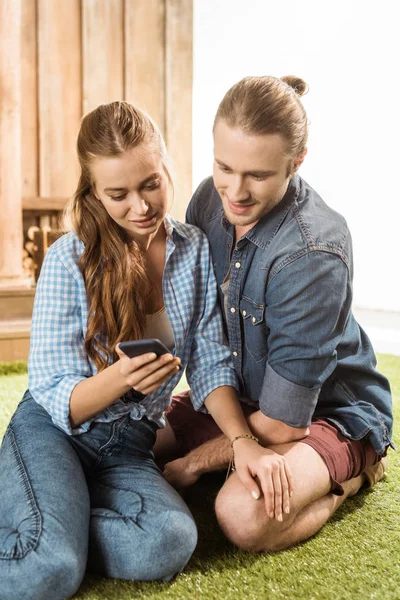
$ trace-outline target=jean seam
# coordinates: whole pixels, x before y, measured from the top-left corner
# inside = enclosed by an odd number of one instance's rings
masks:
[[[257,357],[249,347],[246,341],[245,344],[247,350],[251,356],[255,363],[258,363],[256,364],[263,362],[268,356],[268,351],[260,358]]]
[[[23,482],[24,494],[35,522],[34,535],[34,541],[26,543],[26,550],[16,556],[9,554],[0,554],[0,559],[17,559],[25,557],[28,552],[35,549],[37,546],[42,529],[42,520],[28,476],[21,456],[18,447],[11,424],[8,426],[8,432],[10,439],[12,451],[17,464],[17,468]]]
[[[105,457],[110,457],[117,450],[117,446],[108,450],[108,447],[114,443],[117,439],[123,435],[129,425],[129,414],[122,416],[122,418],[114,420],[112,423],[112,431],[110,436],[106,443],[101,446],[97,452],[98,456],[96,461],[94,465],[91,470],[91,472],[95,471]]]
[[[325,420],[329,422],[329,423],[333,423],[346,438],[356,441],[360,441],[362,438],[366,437],[367,434],[372,431],[371,427],[368,425],[363,429],[361,433],[357,434],[356,436],[347,431],[347,430],[341,422],[336,419],[332,417],[325,417]]]
[[[140,515],[144,512],[143,503],[143,497],[137,492],[133,492],[140,498],[140,503],[141,505],[140,509],[134,518],[126,515],[121,512],[111,509],[110,510],[115,514],[108,514],[96,513],[95,515],[91,515],[91,518],[95,517],[104,519],[108,519],[128,521],[132,521],[136,525],[141,528],[139,522]],[[156,535],[151,538],[155,541],[157,541],[161,538],[161,534],[170,518],[171,510],[170,508],[166,513],[165,518],[162,524],[159,528]],[[118,490],[131,492],[133,491],[129,489],[119,488]],[[115,490],[117,489],[110,486],[106,486],[111,490]]]
[[[117,429],[119,424],[119,419],[115,419],[112,423],[111,435],[105,443],[99,448],[97,452],[98,456],[96,463],[92,469],[96,469],[106,455],[108,456],[110,454],[107,450],[110,445],[114,442],[117,437],[118,433]]]

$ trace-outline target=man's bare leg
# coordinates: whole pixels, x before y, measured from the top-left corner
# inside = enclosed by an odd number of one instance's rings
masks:
[[[271,445],[271,449],[280,454],[285,455],[291,469],[294,492],[290,500],[290,515],[284,514],[282,522],[267,517],[263,497],[256,501],[248,493],[234,472],[221,489],[216,500],[216,515],[222,530],[229,539],[240,548],[247,550],[260,551],[264,550],[275,551],[290,547],[309,538],[320,530],[347,498],[357,493],[365,481],[364,474],[341,484],[345,493],[341,496],[330,493],[331,484],[328,470],[325,463],[318,453],[309,445],[299,442],[292,442],[287,444]],[[214,466],[220,468],[219,461],[222,465],[230,443],[222,436],[205,444],[190,454],[195,455],[200,454],[199,459],[203,466],[216,461],[216,455],[220,455],[220,459]],[[159,430],[156,446],[156,455],[163,456],[167,453],[176,452],[178,447],[173,430],[167,422],[166,430]],[[181,483],[191,478],[190,472],[186,475],[184,465],[179,464],[178,473],[170,482],[179,488]],[[213,470],[210,464],[206,471]],[[205,460],[210,454],[210,461]]]
[[[299,442],[292,443],[273,446],[270,448],[285,457],[291,469],[293,484],[293,494],[290,500],[290,514],[284,514],[282,522],[268,518],[262,497],[257,501],[250,497],[235,473],[232,474],[219,493],[216,500],[216,515],[221,528],[227,537],[241,549],[256,551],[276,551],[290,547],[309,538],[320,530],[344,501],[348,497],[357,493],[364,481],[363,475],[342,484],[344,491],[343,497],[330,493],[331,484],[328,470],[325,463],[318,453],[309,445]]]

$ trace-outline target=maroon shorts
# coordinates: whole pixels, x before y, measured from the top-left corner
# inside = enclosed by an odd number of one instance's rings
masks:
[[[317,419],[310,426],[310,435],[300,441],[311,446],[323,459],[327,466],[331,480],[331,492],[339,495],[343,495],[343,489],[340,484],[359,475],[368,467],[378,462],[381,457],[367,440],[351,440],[342,435],[338,429],[325,420]],[[212,439],[222,434],[220,429],[210,415],[198,412],[193,409],[188,391],[173,397],[172,402],[165,414],[177,440],[182,455],[186,454],[195,448]],[[241,403],[242,409],[246,416],[257,410],[248,405]]]

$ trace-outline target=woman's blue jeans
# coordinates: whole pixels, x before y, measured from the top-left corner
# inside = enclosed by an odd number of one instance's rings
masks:
[[[179,495],[164,479],[153,459],[156,425],[145,418],[139,421],[132,420],[128,415],[111,423],[94,423],[88,433],[70,437],[54,425],[48,413],[26,392],[7,429],[0,452],[0,600],[61,600],[75,594],[87,569],[107,577],[131,580],[168,580],[185,567],[197,544],[197,529],[190,511]]]

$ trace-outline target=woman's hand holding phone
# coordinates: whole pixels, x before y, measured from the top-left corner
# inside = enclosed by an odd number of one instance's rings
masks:
[[[116,351],[120,359],[120,369],[121,375],[126,379],[126,384],[145,395],[154,391],[178,371],[180,367],[180,359],[171,355],[166,347],[158,340],[139,340],[134,342],[123,342],[116,347]]]

